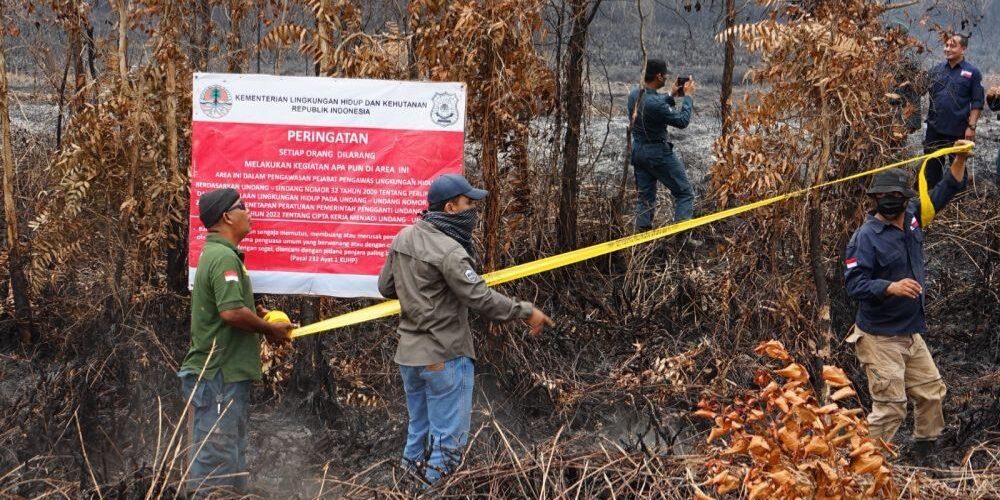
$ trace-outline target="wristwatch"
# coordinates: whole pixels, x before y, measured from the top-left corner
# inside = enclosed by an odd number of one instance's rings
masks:
[[[976,131],[976,125],[971,123],[966,126],[974,131]]]

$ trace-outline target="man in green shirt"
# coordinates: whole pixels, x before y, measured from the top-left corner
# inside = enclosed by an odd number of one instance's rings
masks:
[[[286,342],[290,340],[291,323],[267,323],[256,314],[252,286],[237,245],[250,231],[250,213],[235,189],[226,188],[204,193],[199,199],[199,216],[209,233],[199,259],[192,292],[191,345],[178,374],[181,378],[183,395],[191,406],[192,423],[188,487],[198,496],[207,495],[215,488],[232,488],[239,492],[245,490],[248,482],[246,459],[249,413],[249,398],[252,382],[261,379],[260,342],[262,334],[271,342]]]

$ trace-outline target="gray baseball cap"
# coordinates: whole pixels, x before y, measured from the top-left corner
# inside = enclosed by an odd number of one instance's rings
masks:
[[[445,174],[438,177],[431,183],[428,193],[428,202],[430,206],[450,200],[460,195],[464,195],[473,200],[480,200],[484,198],[488,195],[488,191],[481,189],[474,188],[463,175],[455,174]]]

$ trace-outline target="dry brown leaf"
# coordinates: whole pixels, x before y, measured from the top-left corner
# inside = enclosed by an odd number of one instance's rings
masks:
[[[777,374],[791,380],[808,380],[809,376],[806,370],[799,363],[791,363],[783,369],[776,371]]]
[[[835,427],[831,429],[825,434],[824,438],[828,441],[832,440],[837,437],[840,436],[840,432],[849,425],[852,425],[848,422],[841,422],[843,421],[837,423]],[[850,437],[850,434],[845,434],[844,436]]]
[[[730,431],[726,428],[720,427],[713,427],[706,441],[707,443],[711,443],[718,438],[728,433]]]
[[[816,413],[823,415],[832,413],[838,410],[839,406],[835,403],[830,403],[816,410]]]
[[[826,477],[829,482],[834,483],[838,482],[838,475],[835,469],[823,461],[816,461],[820,469]]]
[[[763,387],[772,381],[770,374],[764,370],[757,370],[754,377],[753,381],[755,385]]]
[[[838,367],[830,365],[824,365],[822,369],[822,379],[832,386],[837,387],[842,387],[851,385],[850,381],[842,369]]]
[[[885,460],[880,455],[872,453],[859,456],[852,462],[851,469],[854,473],[859,474],[873,473],[879,470]]]
[[[831,395],[831,399],[834,401],[839,401],[849,397],[856,396],[854,389],[848,386],[840,389]]]
[[[703,418],[714,419],[717,415],[716,413],[705,409],[701,409],[694,412],[693,415],[697,417]]]
[[[771,381],[761,392],[760,394],[762,398],[766,398],[773,393],[780,390],[780,386],[775,382]]]
[[[791,453],[797,452],[800,446],[799,437],[798,433],[790,430],[783,426],[778,432],[778,437],[783,447]]]
[[[695,488],[695,497],[693,497],[697,500],[717,500],[712,497],[706,494],[699,489]]]
[[[822,456],[826,456],[829,452],[829,447],[825,441],[819,436],[814,436],[805,447],[804,451],[807,455],[812,454]]]
[[[850,453],[850,457],[856,457],[863,454],[873,453],[876,451],[874,445],[870,442],[865,442],[860,446],[854,449]]]
[[[749,444],[749,440],[742,438],[737,440],[728,448],[721,453],[723,455],[729,455],[733,454],[744,453],[747,449]]]
[[[765,439],[760,436],[754,435],[751,439],[750,443],[748,447],[748,451],[753,455],[763,455],[771,450],[770,446]]]
[[[782,343],[776,340],[769,340],[771,341],[764,342],[760,344],[755,348],[754,352],[761,355],[765,355],[772,358],[787,362],[791,359]]]
[[[783,396],[778,397],[774,398],[773,402],[775,406],[777,406],[783,413],[787,413],[791,410],[787,402]]]
[[[787,470],[782,470],[772,473],[768,474],[769,478],[780,487],[782,487],[794,485],[795,481],[791,473]]]
[[[716,486],[716,490],[719,495],[723,495],[736,489],[739,487],[739,479],[731,474],[728,470],[723,470],[705,483]]]
[[[761,481],[750,487],[750,489],[748,498],[752,499],[759,498],[764,498],[770,495],[771,487],[767,481]]]

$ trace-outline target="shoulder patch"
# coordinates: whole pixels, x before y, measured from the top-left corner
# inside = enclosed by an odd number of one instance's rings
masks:
[[[479,278],[477,274],[471,269],[466,269],[464,273],[465,278],[471,283],[475,283],[479,281]]]
[[[239,274],[235,271],[225,271],[223,275],[226,282],[230,282],[239,283]]]

